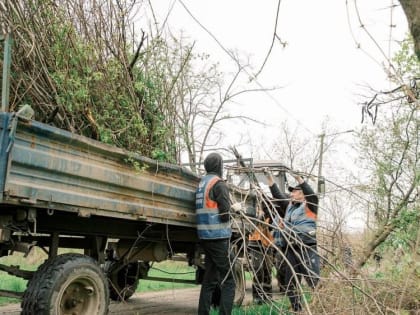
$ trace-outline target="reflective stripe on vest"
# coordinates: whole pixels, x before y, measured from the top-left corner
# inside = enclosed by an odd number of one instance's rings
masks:
[[[220,179],[220,177],[213,175],[205,175],[200,182],[196,192],[196,213],[197,231],[199,239],[219,239],[230,238],[231,234],[230,222],[221,222],[220,217],[218,206],[216,202],[210,199],[209,194],[211,189]]]

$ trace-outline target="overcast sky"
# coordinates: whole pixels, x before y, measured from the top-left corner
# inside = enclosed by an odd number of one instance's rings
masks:
[[[353,0],[348,0],[347,6],[345,0],[282,0],[280,4],[279,18],[276,33],[282,41],[288,43],[283,48],[277,39],[271,52],[269,59],[257,80],[257,86],[272,87],[283,87],[275,92],[246,95],[238,100],[237,110],[274,125],[286,119],[302,126],[302,130],[315,136],[321,132],[321,125],[326,116],[336,125],[346,130],[359,127],[361,119],[360,94],[363,90],[360,85],[368,85],[378,89],[388,89],[381,64],[387,61],[360,25]],[[249,56],[250,62],[254,67],[254,73],[260,68],[270,48],[275,25],[278,1],[224,0],[201,1],[187,0],[178,1],[156,0],[151,2],[158,17],[162,18],[172,9],[167,22],[172,31],[181,30],[196,43],[196,50],[208,52],[214,60],[221,62],[223,72],[234,69],[234,62],[220,46],[230,51],[236,51],[243,57]],[[358,9],[363,23],[385,53],[389,54],[390,24],[394,24],[391,36],[391,51],[395,51],[397,42],[403,39],[408,29],[406,20],[399,6],[392,10],[392,23],[390,6],[397,1],[370,0],[357,2]],[[369,55],[356,48],[358,43]]]
[[[392,86],[387,82],[384,67],[388,57],[398,50],[398,42],[405,38],[408,31],[407,21],[397,1],[371,0],[358,1],[356,6],[354,0],[281,0],[277,28],[275,29],[278,1],[224,0],[201,1],[193,0],[153,0],[152,4],[157,18],[161,23],[170,11],[169,17],[166,23],[174,34],[179,30],[195,44],[196,52],[207,52],[215,62],[220,62],[221,70],[226,73],[235,70],[235,63],[225,50],[237,53],[244,61],[247,57],[254,70],[248,69],[248,74],[252,76],[260,69],[270,49],[274,31],[278,36],[265,66],[252,87],[282,87],[272,92],[247,94],[235,100],[235,104],[228,105],[230,110],[266,122],[267,126],[229,123],[226,127],[226,139],[222,146],[236,145],[242,135],[253,137],[250,155],[261,149],[263,140],[266,146],[280,135],[279,126],[284,120],[305,137],[312,137],[318,143],[323,121],[329,117],[330,127],[337,131],[361,128],[361,102],[366,101],[360,94],[367,95],[367,86],[380,90],[389,90]],[[352,133],[339,136],[343,143],[335,153],[329,151],[327,159],[337,160],[353,168],[355,153],[347,143],[352,143]],[[363,215],[358,222],[351,220],[355,226],[363,226]],[[244,152],[247,148],[240,148],[240,153]],[[280,40],[287,44],[282,47]],[[391,10],[394,3],[398,5]],[[360,28],[361,22],[365,28]]]

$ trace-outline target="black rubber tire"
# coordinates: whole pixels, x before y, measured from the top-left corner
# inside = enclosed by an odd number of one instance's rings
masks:
[[[136,291],[137,287],[139,283],[139,267],[138,263],[129,263],[118,270],[114,276],[107,275],[110,282],[110,298],[115,301],[125,301],[129,299]]]
[[[69,314],[104,315],[108,313],[109,297],[108,283],[102,271],[95,260],[85,255],[74,253],[60,255],[44,262],[34,274],[33,278],[29,282],[21,304],[22,310],[21,314],[28,315],[65,315]]]

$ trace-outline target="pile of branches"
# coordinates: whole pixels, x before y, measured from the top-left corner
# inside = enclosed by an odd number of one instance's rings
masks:
[[[415,275],[416,269],[399,262],[401,271],[396,273],[395,264],[388,270],[373,263],[367,266],[362,270],[357,270],[352,260],[357,260],[357,244],[350,244],[346,242],[337,242],[335,247],[331,248],[326,241],[328,232],[318,226],[318,247],[321,264],[321,281],[315,289],[311,289],[305,281],[299,282],[298,291],[300,295],[305,297],[303,304],[305,314],[416,314],[420,308],[419,284]],[[287,260],[280,248],[266,237],[265,240],[270,244],[251,249],[247,246],[249,234],[258,231],[261,235],[265,235],[267,230],[272,231],[278,227],[265,221],[241,212],[233,215],[232,220],[237,228],[241,232],[241,236],[236,242],[234,246],[236,258],[243,256],[245,268],[254,280],[254,285],[261,296],[267,296],[264,306],[260,306],[259,311],[271,314],[292,314],[286,292],[289,284],[281,285],[275,280],[276,268],[279,263],[279,259]],[[263,263],[269,264],[268,270],[272,270],[273,276],[272,286],[273,292],[268,294],[266,283],[259,282],[257,275],[261,270]],[[276,207],[259,187],[254,187],[258,202],[263,203],[275,217]],[[293,244],[289,243],[291,239],[286,239],[288,246],[296,246],[307,247],[297,238],[293,238]],[[250,194],[243,194],[240,200],[234,200],[246,204]],[[255,256],[261,257],[260,263],[256,264],[252,261]],[[237,261],[232,266],[233,270],[238,270]],[[295,273],[293,277],[299,277]],[[288,233],[287,229],[282,232]],[[247,225],[247,229],[242,228]]]
[[[173,130],[165,125],[164,108],[158,105],[158,100],[162,100],[162,73],[157,69],[152,69],[153,55],[164,43],[149,41],[144,31],[130,32],[136,1],[89,1],[67,0],[44,1],[36,0],[23,1],[19,0],[5,0],[0,3],[0,33],[10,33],[13,37],[10,101],[9,111],[16,111],[24,104],[29,104],[35,111],[36,120],[85,136],[154,158],[156,152],[170,152],[162,159],[171,160],[175,154],[168,149],[173,145],[173,137],[167,135]]]

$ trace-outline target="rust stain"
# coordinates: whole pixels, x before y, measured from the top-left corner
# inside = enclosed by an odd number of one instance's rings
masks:
[[[31,148],[35,148],[35,139],[36,139],[34,135],[30,138],[32,139],[31,142],[30,148],[31,146]]]

